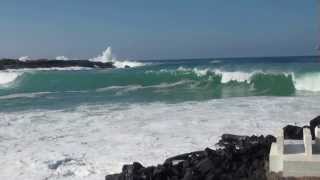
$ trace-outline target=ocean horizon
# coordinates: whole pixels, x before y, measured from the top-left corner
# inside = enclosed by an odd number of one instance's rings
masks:
[[[241,180],[302,179],[320,179],[320,82],[320,0],[240,1],[205,0],[199,1],[174,1],[170,0],[152,1],[147,0],[135,1],[78,0],[74,1],[14,0],[0,0],[0,180]]]

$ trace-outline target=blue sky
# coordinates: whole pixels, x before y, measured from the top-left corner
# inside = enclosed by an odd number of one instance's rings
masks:
[[[108,46],[112,46],[114,52],[118,58],[141,59],[161,59],[223,57],[254,56],[316,55],[315,45],[320,38],[319,17],[320,2],[316,0],[203,0],[199,1],[193,0],[111,0],[63,0],[59,1],[47,0],[1,0],[0,9],[0,57],[18,57],[27,55],[36,58],[42,57],[53,58],[60,55],[78,58],[88,58],[98,55]]]

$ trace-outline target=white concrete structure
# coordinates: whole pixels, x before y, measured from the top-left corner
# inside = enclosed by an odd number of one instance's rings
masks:
[[[284,177],[320,177],[320,128],[316,127],[315,132],[316,137],[314,142],[312,140],[311,133],[309,128],[303,128],[303,141],[295,140],[297,141],[291,140],[284,140],[283,130],[281,129],[277,134],[277,142],[272,144],[269,156],[269,165],[270,171],[275,172],[282,172]]]

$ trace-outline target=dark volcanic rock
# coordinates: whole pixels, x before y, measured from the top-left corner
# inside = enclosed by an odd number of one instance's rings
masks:
[[[287,126],[283,128],[284,134],[284,138],[287,139],[294,139],[299,140],[303,139],[303,128],[301,127],[291,125],[287,125]]]
[[[161,165],[148,167],[144,167],[138,163],[134,163],[131,165],[124,165],[121,174],[107,175],[105,180],[255,180],[278,179],[283,179],[280,174],[273,174],[268,171],[268,165],[269,153],[272,142],[276,141],[275,137],[270,135],[266,136],[241,136],[229,134],[223,134],[221,139],[217,144],[217,149],[215,150],[207,148],[203,151],[192,152],[175,156],[168,159]],[[288,125],[283,128],[285,139],[303,139],[303,128],[307,127],[311,129],[313,138],[315,135],[315,127],[320,125],[320,116],[310,121],[310,126],[298,127],[299,126]]]
[[[320,124],[320,116],[318,116],[310,121],[310,126],[306,126],[300,127],[299,126],[287,125],[287,126],[283,128],[284,132],[284,138],[287,139],[291,139],[302,140],[303,138],[303,128],[310,128],[312,139],[315,139],[315,127],[319,126]]]
[[[320,125],[320,116],[319,116],[315,118],[310,121],[310,127],[312,138],[315,139],[315,127],[316,127]]]
[[[101,62],[94,62],[87,60],[70,60],[66,61],[58,60],[53,60],[41,59],[39,60],[21,61],[13,59],[1,59],[0,62],[0,70],[11,69],[33,68],[46,68],[57,67],[61,68],[68,67],[77,67],[98,68],[114,68],[114,65],[110,62],[105,63]]]
[[[265,163],[268,159],[268,156],[271,144],[276,139],[272,136],[240,136],[224,134],[218,144],[221,148],[214,150],[207,148],[203,151],[199,151],[180,155],[167,159],[163,164],[156,167],[151,166],[146,168],[138,163],[134,163],[131,165],[124,165],[123,168],[122,173],[113,175],[106,176],[105,180],[217,180],[252,179],[257,179],[261,180],[266,179],[266,170]]]

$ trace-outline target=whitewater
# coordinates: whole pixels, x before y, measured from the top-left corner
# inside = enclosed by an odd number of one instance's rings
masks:
[[[100,69],[75,67],[9,70],[0,71],[0,179],[12,179],[59,180],[84,179],[94,180],[103,179],[106,174],[120,172],[123,164],[138,161],[146,165],[154,165],[162,162],[168,157],[187,152],[202,150],[206,147],[215,148],[215,144],[221,135],[225,133],[248,135],[273,134],[278,128],[288,124],[303,126],[320,113],[320,69],[319,57],[236,58],[173,60],[156,60],[140,61],[116,60],[109,49],[90,61],[95,61],[119,63],[115,69]],[[69,60],[64,56],[58,56],[58,60]]]

